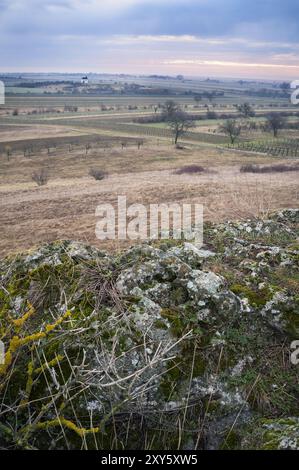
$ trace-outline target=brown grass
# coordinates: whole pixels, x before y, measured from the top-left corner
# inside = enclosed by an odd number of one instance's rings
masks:
[[[205,168],[199,165],[194,164],[192,165],[184,166],[176,170],[174,173],[179,175],[184,174],[190,174],[203,173],[205,170]]]
[[[299,207],[299,191],[298,178],[294,172],[286,173],[260,174],[240,173],[239,168],[246,157],[241,154],[226,153],[222,154],[212,147],[202,147],[178,151],[171,146],[147,146],[139,151],[135,148],[128,147],[124,150],[117,148],[102,150],[92,149],[88,155],[79,152],[58,154],[48,158],[46,154],[23,158],[22,154],[15,155],[8,161],[3,157],[0,164],[0,193],[2,208],[0,219],[1,228],[0,251],[3,254],[15,252],[58,239],[74,239],[93,244],[99,247],[116,250],[130,243],[111,241],[100,242],[95,235],[96,216],[95,209],[98,204],[108,202],[116,206],[117,195],[126,195],[128,204],[141,203],[147,206],[151,203],[200,203],[204,205],[205,218],[214,221],[219,221],[260,215],[265,216],[269,211],[285,207]],[[49,167],[50,177],[47,186],[38,187],[31,180],[32,172],[40,168],[43,164]],[[195,160],[202,167],[210,167],[213,171],[201,173],[200,178],[195,174],[173,174],[175,169],[187,164],[193,165]],[[88,176],[89,168],[100,164],[103,171],[109,171],[109,178],[102,180],[100,184]],[[274,159],[259,157],[250,158],[250,163],[273,163]]]
[[[226,152],[207,146],[195,148],[190,147],[183,150],[178,150],[172,145],[156,145],[151,142],[146,142],[142,149],[138,150],[135,144],[129,145],[123,151],[119,143],[115,143],[111,136],[111,144],[107,143],[105,147],[94,144],[86,156],[85,142],[82,141],[82,146],[69,148],[68,144],[63,149],[52,150],[49,156],[46,148],[31,155],[24,157],[22,148],[18,151],[14,151],[9,162],[5,154],[0,154],[0,190],[10,184],[15,185],[21,183],[26,186],[31,180],[32,173],[41,167],[46,165],[49,170],[51,178],[57,176],[64,179],[80,178],[88,173],[89,169],[100,167],[103,171],[120,174],[125,173],[136,173],[144,171],[167,170],[175,170],[182,167],[196,164],[203,167],[208,167],[212,170],[219,166],[240,165],[249,159],[241,153]],[[250,158],[250,163],[256,164],[263,163],[272,163],[274,158],[255,156]]]
[[[32,139],[41,138],[45,138],[67,136],[75,136],[83,133],[65,126],[49,125],[40,125],[24,124],[20,125],[16,124],[4,125],[0,124],[0,142],[15,141],[24,141]]]
[[[241,166],[240,171],[240,172],[247,173],[280,173],[294,171],[299,171],[299,165],[298,163],[290,165],[285,163],[281,163],[279,164],[275,164],[263,166],[252,164],[246,164]]]
[[[32,180],[39,186],[43,186],[47,184],[49,179],[48,173],[46,169],[44,168],[39,169],[41,170],[35,171],[32,175]]]
[[[89,175],[94,178],[94,179],[98,181],[102,180],[108,176],[108,174],[102,170],[101,169],[91,168],[89,172]]]

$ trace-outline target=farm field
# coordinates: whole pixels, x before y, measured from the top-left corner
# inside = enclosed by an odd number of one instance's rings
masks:
[[[266,114],[271,111],[289,113],[287,121],[296,126],[295,109],[281,96],[273,99],[250,96],[262,86],[269,92],[276,93],[272,84],[249,83],[245,85],[227,81],[212,83],[195,80],[158,80],[126,77],[126,82],[118,77],[118,87],[136,85],[169,90],[164,96],[84,96],[80,94],[60,96],[50,86],[48,95],[39,94],[40,88],[35,88],[32,94],[25,93],[17,83],[12,84],[5,106],[0,107],[0,172],[1,224],[2,230],[0,249],[1,254],[15,253],[48,241],[64,238],[72,238],[114,250],[121,247],[114,241],[100,242],[95,237],[95,209],[98,204],[106,202],[116,204],[117,194],[126,195],[128,203],[197,202],[204,204],[206,220],[219,221],[262,215],[279,208],[299,205],[298,194],[298,172],[286,172],[282,174],[249,174],[240,172],[240,167],[245,163],[266,165],[276,163],[292,164],[299,155],[298,130],[292,128],[280,129],[278,139],[273,139],[271,132],[262,129]],[[173,144],[172,131],[165,122],[142,122],[158,115],[167,99],[173,99],[185,112],[194,115],[195,125],[180,137],[178,149]],[[228,116],[239,118],[237,106],[248,100],[256,116],[242,120],[242,133],[233,145],[221,129]],[[186,165],[201,165],[205,171],[200,174],[175,174],[176,170]],[[32,175],[42,171],[47,175],[47,184],[39,187],[32,179]],[[88,174],[93,168],[107,173],[107,178],[97,181]],[[194,93],[216,92],[214,99],[203,98],[195,104]],[[105,78],[100,81],[101,86],[115,83],[112,79]]]
[[[63,136],[72,136],[80,134],[82,132],[71,129],[68,127],[52,125],[47,125],[41,126],[37,124],[26,124],[20,125],[16,124],[2,125],[0,123],[0,142],[13,142],[22,141],[30,139],[47,138],[55,138]]]
[[[113,241],[99,242],[95,236],[95,209],[98,204],[109,202],[116,206],[118,195],[126,195],[128,204],[137,202],[144,204],[168,202],[195,202],[204,204],[206,220],[218,221],[262,215],[279,208],[299,205],[299,193],[298,176],[295,172],[271,175],[252,175],[240,173],[240,166],[246,162],[267,164],[274,161],[270,157],[249,157],[245,155],[224,152],[208,147],[186,148],[182,150],[176,150],[170,145],[155,146],[146,141],[142,150],[138,150],[133,144],[122,150],[112,140],[110,149],[94,149],[86,156],[83,151],[75,150],[71,153],[59,152],[50,156],[42,155],[25,158],[20,154],[13,160],[2,162],[0,179],[1,219],[2,234],[0,248],[2,254],[18,252],[40,244],[58,239],[73,239],[89,243],[105,249],[116,250],[125,246]],[[49,173],[49,181],[46,186],[38,187],[31,179],[31,173],[45,164]],[[205,174],[183,175],[174,174],[175,170],[185,165],[195,163],[203,166],[207,170]],[[108,177],[100,182],[95,180],[87,174],[92,167],[100,168],[108,173]]]

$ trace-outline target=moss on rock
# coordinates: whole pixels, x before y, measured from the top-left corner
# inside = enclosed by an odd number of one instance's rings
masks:
[[[206,224],[206,245],[200,249],[185,242],[153,242],[132,248],[121,254],[109,255],[86,245],[69,241],[51,243],[29,253],[0,261],[1,277],[0,304],[0,337],[6,348],[5,364],[0,366],[0,439],[2,447],[30,449],[62,448],[119,449],[145,448],[150,441],[152,449],[194,448],[196,444],[201,448],[213,449],[252,448],[298,448],[298,376],[296,368],[288,362],[290,338],[299,338],[298,279],[296,240],[298,233],[298,211],[282,211],[267,221],[230,222],[219,225]]]

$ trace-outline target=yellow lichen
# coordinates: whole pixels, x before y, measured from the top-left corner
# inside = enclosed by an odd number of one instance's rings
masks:
[[[64,359],[64,356],[60,355],[57,355],[54,359],[41,365],[40,367],[35,369],[34,372],[34,374],[38,374],[46,369],[50,367],[54,367],[56,365]]]
[[[0,375],[4,375],[7,371],[8,368],[11,364],[13,360],[13,354],[21,347],[31,342],[37,341],[42,338],[46,337],[46,335],[43,331],[39,333],[35,333],[31,335],[29,335],[24,338],[20,338],[17,336],[15,336],[11,339],[9,347],[7,352],[6,352],[3,365],[0,365]]]
[[[29,304],[28,303],[29,309],[21,318],[12,320],[12,322],[17,329],[18,329],[22,328],[24,324],[35,312],[35,310],[31,304]]]
[[[22,400],[20,404],[21,406],[25,406],[28,402],[29,396],[30,396],[33,384],[33,376],[34,366],[33,361],[29,361],[27,370],[28,376],[25,391],[25,398],[23,399]]]
[[[13,356],[16,351],[21,347],[29,343],[37,341],[46,337],[50,333],[58,326],[67,318],[71,315],[71,311],[67,311],[66,313],[59,318],[56,322],[52,324],[46,325],[45,332],[34,333],[23,338],[18,337],[20,336],[15,336],[11,339],[8,350],[5,355],[4,364],[0,366],[0,376],[6,374],[7,371],[13,360]],[[32,312],[27,312],[22,319],[23,323],[29,318],[28,314]],[[19,326],[22,325],[20,322]],[[26,319],[24,320],[25,315]]]
[[[58,326],[67,318],[71,315],[71,311],[65,311],[67,312],[54,323],[46,326],[46,332],[49,333]]]
[[[47,429],[51,427],[63,426],[73,431],[78,435],[81,437],[83,437],[88,434],[92,434],[97,433],[101,430],[100,429],[99,427],[87,429],[78,427],[76,424],[69,420],[63,417],[58,417],[58,418],[51,420],[46,421],[39,423],[36,424],[36,429]]]

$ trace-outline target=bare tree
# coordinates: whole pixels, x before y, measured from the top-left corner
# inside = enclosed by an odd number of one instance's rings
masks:
[[[224,133],[229,136],[232,145],[235,141],[240,135],[241,133],[241,127],[237,122],[237,121],[233,119],[226,120],[224,124],[220,126],[220,130]]]
[[[32,174],[32,180],[37,183],[38,186],[41,186],[46,185],[49,179],[48,173],[46,169],[44,168],[41,169],[37,171]]]
[[[282,128],[284,127],[286,121],[285,117],[278,113],[272,113],[267,116],[267,127],[272,131],[275,138],[278,136],[278,131]]]
[[[86,154],[86,156],[91,148],[92,148],[90,143],[87,143],[85,146]]]
[[[177,144],[179,137],[186,133],[190,128],[194,127],[194,122],[190,118],[190,117],[186,112],[182,111],[179,105],[172,100],[168,100],[163,106],[162,116],[165,122],[167,122],[168,126],[171,130],[174,136],[174,141],[175,145]]]
[[[179,111],[180,111],[180,107],[179,106],[175,101],[171,100],[167,100],[162,107],[162,118],[166,121],[168,121],[172,116],[173,115]]]
[[[199,102],[203,99],[202,98],[201,94],[195,94],[194,96],[194,100],[198,106]]]
[[[183,111],[179,110],[177,110],[168,120],[168,125],[172,131],[174,136],[174,141],[175,145],[177,144],[179,137],[180,137],[187,132],[190,128],[194,127],[194,123],[190,118],[188,114]]]
[[[288,82],[282,82],[279,86],[280,89],[285,90],[289,90],[290,88],[290,83]]]
[[[11,146],[7,145],[5,147],[5,151],[7,158],[8,162],[10,159],[11,154],[12,156],[12,150]]]
[[[204,98],[208,99],[208,100],[211,104],[216,95],[215,92],[204,92],[203,95]]]
[[[255,113],[251,105],[247,102],[246,102],[237,106],[237,108],[240,113],[243,117],[247,119],[247,118],[255,116]]]
[[[29,149],[26,145],[25,147],[24,145],[23,150],[24,157],[29,157],[30,155],[30,147]]]

